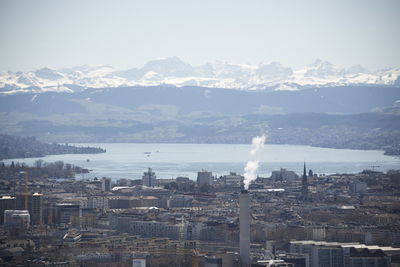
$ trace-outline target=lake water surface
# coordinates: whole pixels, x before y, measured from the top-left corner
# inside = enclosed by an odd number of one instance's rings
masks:
[[[400,157],[385,156],[382,151],[376,150],[365,151],[361,150],[335,149],[288,145],[266,145],[255,158],[249,154],[251,146],[244,144],[151,144],[117,143],[91,143],[89,144],[73,144],[79,146],[92,146],[105,148],[108,152],[101,154],[74,154],[47,156],[42,158],[45,162],[53,162],[59,160],[92,170],[90,174],[80,175],[76,178],[101,177],[105,176],[115,179],[124,178],[139,179],[147,168],[152,167],[158,178],[174,178],[178,176],[185,176],[195,180],[198,171],[204,169],[212,172],[217,175],[227,174],[232,171],[242,174],[246,161],[256,159],[260,161],[259,175],[265,177],[269,176],[272,170],[283,168],[301,173],[303,168],[303,162],[316,173],[354,173],[377,166],[375,170],[384,171],[391,169],[400,169]],[[12,161],[25,162],[30,165],[40,158],[20,159],[5,160],[6,164]]]

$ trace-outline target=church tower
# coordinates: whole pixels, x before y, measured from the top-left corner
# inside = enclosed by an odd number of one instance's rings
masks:
[[[302,179],[302,192],[301,190],[302,195],[301,197],[303,201],[308,200],[308,178],[306,169],[306,165],[304,161],[304,167]]]

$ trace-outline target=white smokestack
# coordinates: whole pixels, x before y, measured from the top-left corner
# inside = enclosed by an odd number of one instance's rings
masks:
[[[256,179],[256,171],[258,170],[259,166],[259,161],[257,160],[251,160],[253,161],[248,161],[244,170],[245,171],[244,178],[244,186],[246,190],[247,190],[251,182],[252,181]],[[263,148],[265,143],[266,138],[265,134],[261,136],[257,136],[252,139],[252,148],[249,154],[255,157],[256,156],[258,151]]]
[[[246,267],[251,266],[250,249],[250,200],[249,195],[247,190],[242,190],[239,201],[240,211],[240,252],[241,266]]]

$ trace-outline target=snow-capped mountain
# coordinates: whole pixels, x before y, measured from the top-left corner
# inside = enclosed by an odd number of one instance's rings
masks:
[[[297,90],[304,86],[361,85],[365,84],[376,85],[393,85],[400,86],[400,68],[394,69],[387,69],[371,72],[359,65],[353,66],[347,69],[335,67],[331,62],[319,60],[301,69],[294,70],[277,62],[267,63],[262,63],[258,65],[236,64],[218,61],[199,66],[193,66],[184,62],[176,57],[158,59],[147,62],[143,67],[124,70],[117,70],[110,66],[102,65],[88,65],[65,69],[56,70],[48,68],[43,68],[28,72],[8,72],[0,74],[0,92],[4,94],[11,94],[21,92],[44,92],[48,91],[63,92],[71,92],[88,88],[99,88],[141,85],[148,86],[167,84],[178,86],[196,86],[226,88],[250,90],[262,90],[267,88],[277,90]]]

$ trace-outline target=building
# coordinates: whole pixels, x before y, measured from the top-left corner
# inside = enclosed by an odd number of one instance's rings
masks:
[[[252,264],[251,266],[258,267],[293,267],[298,266],[291,263],[286,262],[283,260],[258,260],[256,264]]]
[[[129,232],[134,235],[139,235],[146,238],[149,237],[153,238],[154,237],[161,237],[173,239],[173,240],[186,239],[187,231],[187,225],[181,224],[170,224],[166,222],[146,221],[131,221],[129,225]]]
[[[102,180],[102,191],[105,192],[110,192],[111,190],[111,178],[109,178],[103,177]]]
[[[187,177],[177,177],[176,179],[176,183],[179,191],[191,191],[193,190],[195,186],[195,182],[191,180]]]
[[[204,170],[203,171],[199,171],[197,177],[197,184],[200,186],[205,184],[208,185],[212,185],[213,180],[212,173],[213,172],[209,172]]]
[[[176,183],[189,183],[191,180],[187,177],[178,177],[175,179]]]
[[[308,178],[306,170],[306,165],[304,162],[304,166],[302,180],[301,197],[301,199],[305,201],[309,199],[308,193],[309,195],[308,188]]]
[[[225,175],[221,177],[221,181],[223,182],[225,186],[230,187],[241,187],[243,184],[244,177],[234,172],[230,172],[230,174],[229,175]]]
[[[298,175],[293,171],[289,171],[284,168],[282,168],[278,171],[272,171],[271,175],[271,179],[272,179],[275,181],[293,181],[297,179],[298,177]]]
[[[205,256],[204,261],[204,266],[207,267],[239,267],[240,265],[239,258],[238,254],[234,253],[228,253],[230,252],[227,253],[219,254],[211,256]]]
[[[142,185],[149,187],[153,187],[157,186],[157,182],[155,173],[153,172],[151,168],[148,168],[148,171],[143,173],[142,180]]]
[[[365,182],[357,181],[359,180],[355,181],[354,181],[349,184],[349,190],[352,195],[365,195],[367,192],[367,184]]]
[[[157,197],[151,196],[144,196],[140,198],[140,206],[143,207],[158,207],[159,205],[159,199]]]
[[[170,208],[181,208],[192,207],[192,205],[194,198],[193,196],[183,195],[172,195],[168,201],[168,205],[166,205]]]
[[[309,258],[309,267],[316,267],[326,266],[331,267],[354,267],[358,266],[362,267],[366,266],[371,267],[389,267],[391,264],[391,255],[396,255],[397,258],[400,254],[400,248],[373,246],[368,246],[363,244],[355,243],[324,242],[315,241],[290,241],[290,253],[307,254]]]
[[[133,197],[127,196],[117,196],[115,197],[110,197],[108,201],[110,210],[111,209],[127,209],[137,207],[158,207],[159,205],[159,198],[152,196]]]
[[[354,267],[358,266],[367,267],[372,266],[376,267],[385,266],[391,266],[391,258],[387,255],[380,249],[376,250],[374,249],[362,248],[350,247],[345,249],[346,261],[348,262],[344,262],[349,265],[347,266]]]
[[[133,260],[132,258],[132,267],[146,267],[146,259],[138,259],[134,258]]]
[[[8,196],[0,196],[0,224],[3,225],[4,223],[4,214],[5,210],[15,210],[16,206],[16,200],[14,197]]]
[[[126,209],[134,207],[139,207],[141,204],[140,198],[136,197],[122,196],[117,196],[113,197],[110,197],[108,200],[108,205],[110,209]]]
[[[72,226],[77,228],[78,227],[80,228],[95,227],[97,222],[97,216],[98,214],[95,209],[82,209],[81,214],[72,215],[70,219]]]
[[[63,240],[63,244],[70,247],[74,246],[81,240],[82,236],[82,234],[75,230],[71,230],[64,235]]]
[[[43,216],[43,195],[39,193],[30,193],[26,194],[24,193],[20,193],[16,195],[16,209],[19,210],[25,210],[27,209],[29,211],[31,224],[36,225],[42,224]],[[27,203],[27,208],[26,206]]]
[[[152,196],[162,199],[160,198],[165,198],[170,196],[171,195],[171,191],[170,190],[159,187],[149,187],[147,188],[142,188],[142,190],[140,190],[140,195],[143,196]]]
[[[90,196],[80,202],[82,208],[97,209],[104,211],[108,210],[108,198],[104,196]]]
[[[291,254],[290,253],[283,255],[279,255],[279,259],[281,259],[288,263],[290,263],[294,264],[295,267],[309,267],[309,258],[308,254]]]
[[[213,256],[206,256],[204,260],[205,265],[203,266],[208,267],[222,267],[222,258]]]
[[[310,227],[306,229],[307,235],[309,239],[316,241],[322,241],[326,240],[326,228],[324,227]]]
[[[60,203],[62,204],[56,204],[55,208],[56,210],[56,215],[55,222],[59,224],[62,223],[67,224],[71,222],[72,222],[72,217],[75,216],[79,216],[80,210],[80,205],[78,204],[64,203]]]
[[[30,222],[30,215],[28,211],[26,210],[6,210],[4,214],[4,225],[5,229],[12,230],[25,230],[29,228]]]
[[[329,242],[307,241],[290,241],[290,253],[307,254],[310,260],[309,265],[311,267],[327,266],[334,267],[339,267],[344,266],[343,250],[340,243]]]

